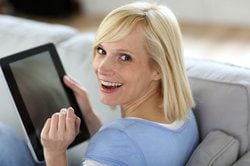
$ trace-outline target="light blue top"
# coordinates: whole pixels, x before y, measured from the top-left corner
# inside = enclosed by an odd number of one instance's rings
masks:
[[[105,164],[115,166],[150,166],[154,165],[159,166],[184,166],[198,142],[198,131],[196,121],[192,112],[190,110],[188,117],[185,121],[182,126],[177,129],[171,129],[147,120],[126,118],[121,119],[117,119],[101,128],[91,139],[85,155],[85,160],[93,160]]]

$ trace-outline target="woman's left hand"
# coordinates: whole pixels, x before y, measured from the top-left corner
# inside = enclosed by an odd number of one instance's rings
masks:
[[[52,115],[52,117],[48,119],[47,120],[42,130],[41,135],[41,142],[43,146],[44,150],[45,159],[49,159],[56,157],[62,157],[66,152],[68,146],[72,143],[75,138],[79,133],[80,127],[80,118],[75,115],[73,108],[69,108],[67,109],[61,109],[61,111]]]

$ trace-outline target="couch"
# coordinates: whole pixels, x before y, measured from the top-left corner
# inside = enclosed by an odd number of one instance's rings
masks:
[[[192,90],[196,105],[193,109],[197,119],[200,135],[200,143],[191,156],[187,164],[189,166],[222,166],[226,165],[245,166],[250,165],[250,132],[249,128],[250,112],[250,69],[244,68],[238,66],[206,60],[193,59],[185,56],[185,63]],[[116,117],[120,116],[119,110],[114,111],[99,102],[97,94],[95,77],[91,69],[91,59],[90,54],[91,44],[94,37],[94,33],[87,33],[83,34],[72,28],[67,26],[45,23],[4,15],[0,15],[0,58],[22,50],[49,42],[53,42],[55,44],[67,74],[75,78],[84,85],[89,92],[90,97],[90,101],[103,122],[109,121]],[[14,129],[20,139],[25,139],[25,132],[20,126],[17,112],[11,96],[2,75],[2,71],[0,71],[0,121]],[[68,151],[69,164],[73,166],[81,164],[81,158],[88,142],[86,142],[73,148]]]

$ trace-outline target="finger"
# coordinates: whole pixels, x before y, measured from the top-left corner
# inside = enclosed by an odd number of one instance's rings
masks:
[[[75,114],[73,108],[69,108],[67,112],[67,116],[66,120],[67,122],[66,124],[67,132],[68,130],[71,135],[75,134],[75,121],[77,116]]]
[[[67,86],[73,90],[73,91],[77,91],[80,86],[80,84],[72,78],[68,76],[65,75],[63,78],[63,80],[66,85]]]
[[[57,133],[58,128],[59,114],[60,113],[54,113],[51,118],[51,122],[49,134],[50,133],[52,134]]]
[[[81,119],[78,117],[76,117],[76,122],[75,127],[76,135],[78,135],[80,131],[80,129]]]
[[[67,118],[75,118],[76,116],[74,112],[74,109],[71,107],[69,107],[67,111]]]
[[[65,79],[63,80],[69,83],[76,84],[74,85],[79,85],[80,87],[80,83],[73,78],[67,75],[64,75],[63,79]]]
[[[63,80],[66,86],[70,88],[74,93],[76,93],[80,94],[84,92],[85,93],[86,93],[86,89],[81,86],[80,83],[79,83],[71,77],[65,75],[63,78]]]
[[[79,131],[81,120],[74,112],[74,109],[71,107],[69,107],[68,110],[68,118],[71,118],[75,120],[75,130],[78,135]]]
[[[58,130],[59,136],[61,137],[63,137],[64,132],[65,134],[66,126],[66,116],[67,110],[64,108],[63,110],[62,108],[59,114]]]
[[[48,134],[50,129],[51,119],[52,118],[48,118],[45,123],[43,128],[41,132],[41,138],[46,138]]]

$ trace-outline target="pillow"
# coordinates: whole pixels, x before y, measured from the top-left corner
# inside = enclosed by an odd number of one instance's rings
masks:
[[[239,152],[239,141],[233,137],[221,131],[217,130],[213,131],[210,131],[209,133],[201,143],[200,143],[191,156],[191,157],[186,165],[187,166],[225,166],[232,165],[236,160],[238,156]]]

